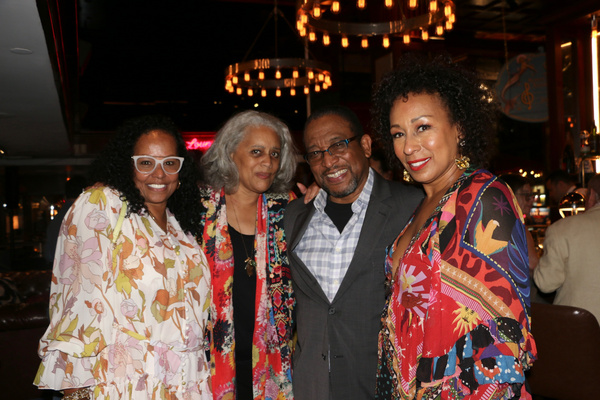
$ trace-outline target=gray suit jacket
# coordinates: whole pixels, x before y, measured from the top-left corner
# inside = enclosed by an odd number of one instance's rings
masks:
[[[385,249],[397,236],[418,204],[423,195],[420,190],[397,182],[388,182],[375,173],[374,185],[361,233],[352,261],[333,301],[329,301],[314,276],[293,251],[301,239],[315,210],[312,202],[305,206],[302,199],[291,202],[286,208],[284,225],[288,244],[288,252],[297,302],[296,309],[297,342],[293,359],[293,384],[295,400],[360,399],[370,399],[374,397],[377,364],[378,336],[381,324],[380,320],[385,301],[385,278],[384,269]]]

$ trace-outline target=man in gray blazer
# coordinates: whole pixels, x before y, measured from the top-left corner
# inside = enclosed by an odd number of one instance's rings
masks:
[[[304,141],[307,151],[305,157],[321,190],[314,200],[307,204],[301,199],[291,202],[286,209],[285,226],[294,287],[297,301],[296,312],[297,342],[293,359],[293,387],[296,400],[370,399],[374,397],[380,320],[385,301],[385,278],[384,269],[385,249],[400,232],[422,197],[421,191],[397,182],[388,182],[368,167],[371,151],[371,138],[363,133],[362,126],[354,113],[345,107],[333,106],[314,112],[305,124]]]

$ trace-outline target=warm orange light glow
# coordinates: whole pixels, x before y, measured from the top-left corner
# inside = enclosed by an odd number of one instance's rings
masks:
[[[253,90],[254,89],[249,88],[251,89],[248,89],[247,93],[249,97],[252,97],[254,93]]]
[[[341,41],[342,47],[347,48],[349,46],[349,42],[347,36],[343,35]]]
[[[292,87],[290,90],[290,94],[291,96],[295,96],[296,95],[296,91],[295,88]]]
[[[449,17],[452,13],[452,8],[450,4],[451,3],[446,3],[444,9],[444,13],[446,17]]]
[[[364,9],[366,6],[366,0],[357,0],[357,8],[362,9]]]
[[[263,71],[259,71],[258,78],[260,80],[264,80],[265,76],[264,72]]]
[[[385,0],[385,7],[387,7],[389,9],[393,7],[393,1],[391,0]]]
[[[428,41],[429,37],[429,34],[427,29],[425,27],[421,32],[421,36],[423,41]]]
[[[451,14],[448,19],[451,23],[455,23],[456,18],[455,14]]]
[[[316,34],[315,32],[311,30],[309,33],[309,41],[313,42],[316,41],[317,37],[316,38]]]
[[[304,89],[304,94],[308,95],[310,91],[309,87],[307,86],[305,86]]]
[[[333,1],[332,5],[331,6],[331,12],[335,14],[340,12],[340,2],[338,1]]]
[[[249,81],[250,80],[250,76],[249,72],[245,72],[244,75],[244,79],[245,81]]]
[[[410,42],[410,35],[408,34],[404,34],[403,36],[403,40],[404,44],[409,44]]]
[[[313,16],[315,19],[319,19],[321,16],[321,11],[320,4],[319,2],[315,2],[313,8]]]
[[[278,87],[276,90],[276,97],[280,97],[281,95],[281,91]]]
[[[389,36],[388,35],[384,35],[383,39],[383,43],[382,44],[384,48],[389,48],[390,44]]]
[[[292,73],[292,77],[295,79],[297,79],[299,76],[299,71],[296,69],[294,69]]]
[[[262,89],[261,91],[261,95],[262,97],[266,97],[267,96],[267,92],[266,89]]]
[[[431,0],[430,3],[429,8],[432,13],[437,11],[438,7],[437,2],[437,0]]]
[[[321,88],[320,89],[320,85],[316,84],[318,85],[315,85],[315,92],[320,92]]]
[[[414,9],[417,7],[417,0],[409,0],[409,8]]]
[[[281,79],[281,72],[278,68],[278,70],[276,70],[275,77],[277,79]]]
[[[441,25],[437,25],[436,28],[436,34],[439,36],[443,35],[444,31],[444,27]]]
[[[236,90],[236,94],[238,95],[242,95],[243,91],[241,90],[243,89],[238,87]]]
[[[363,36],[361,42],[362,49],[363,48],[368,48],[369,42],[368,44],[368,40],[366,36]]]
[[[323,44],[324,46],[328,46],[330,43],[330,37],[328,33],[326,32],[324,33],[323,34]]]
[[[320,82],[324,81],[324,75],[323,73],[319,73],[318,75],[318,79]]]
[[[453,26],[453,25],[448,19],[445,24],[445,28],[447,32],[448,31],[452,30]]]
[[[237,76],[233,76],[232,79],[232,81],[234,85],[238,84],[238,78]]]
[[[313,80],[314,78],[314,72],[313,70],[309,70],[308,69],[307,74],[309,80]]]

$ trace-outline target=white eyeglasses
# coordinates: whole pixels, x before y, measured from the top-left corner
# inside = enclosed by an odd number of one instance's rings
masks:
[[[166,174],[175,174],[180,171],[184,161],[184,157],[179,157],[173,156],[167,157],[160,159],[160,160],[152,156],[142,155],[130,157],[134,160],[134,165],[137,171],[143,174],[150,174],[156,169],[157,165],[160,165]]]

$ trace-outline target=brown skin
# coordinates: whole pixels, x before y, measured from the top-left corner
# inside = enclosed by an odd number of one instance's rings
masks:
[[[232,212],[227,214],[228,222],[236,231],[248,235],[254,235],[256,223],[258,198],[271,187],[280,166],[281,143],[277,133],[269,128],[260,126],[249,128],[245,136],[231,156],[232,160],[236,164],[239,176],[239,184],[234,192],[226,195],[226,205]]]
[[[390,134],[394,137],[393,142],[395,154],[414,180],[422,184],[426,195],[412,222],[407,228],[404,234],[398,239],[393,256],[394,274],[404,253],[410,242],[432,213],[447,190],[463,174],[454,161],[459,155],[460,132],[457,126],[451,123],[447,108],[442,103],[437,95],[425,94],[409,94],[408,98],[396,100],[390,112]]]
[[[333,156],[326,152],[321,161],[309,165],[315,178],[316,183],[327,192],[334,203],[347,204],[354,202],[359,196],[367,180],[369,171],[369,159],[371,152],[371,138],[367,135],[363,135],[360,139],[351,141],[345,154]],[[349,122],[337,115],[325,115],[310,122],[304,131],[304,142],[307,151],[324,150],[334,143],[355,136],[351,130]]]
[[[155,170],[149,174],[145,174],[138,172],[134,167],[134,183],[139,190],[151,215],[162,230],[166,232],[167,226],[167,220],[165,212],[168,200],[178,187],[179,183],[179,174],[166,174],[161,166],[157,166]],[[162,131],[155,130],[143,135],[138,140],[134,148],[134,155],[148,155],[160,159],[171,156],[178,156],[175,139],[170,135]]]

